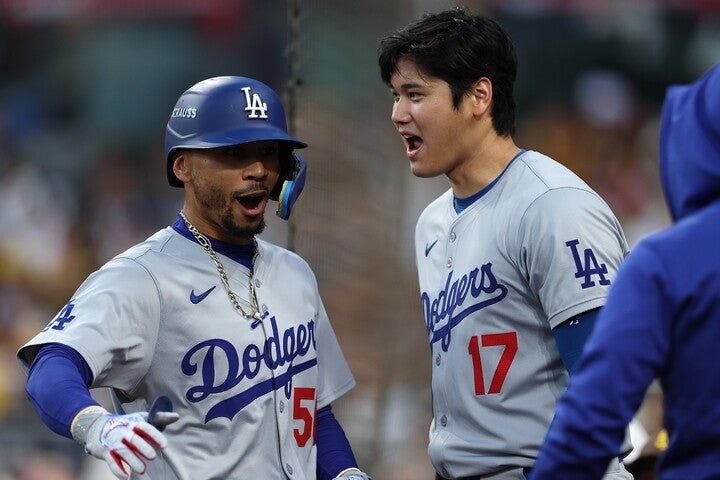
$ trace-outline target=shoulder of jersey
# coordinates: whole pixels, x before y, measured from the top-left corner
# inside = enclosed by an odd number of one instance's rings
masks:
[[[589,189],[587,184],[571,170],[559,162],[547,156],[535,151],[529,151],[516,160],[521,164],[530,172],[545,189],[550,189],[567,187],[585,189]],[[527,182],[528,177],[523,176]]]

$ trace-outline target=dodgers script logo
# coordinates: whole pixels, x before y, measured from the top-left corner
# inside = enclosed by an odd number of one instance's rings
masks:
[[[273,371],[287,365],[285,372],[252,385],[245,390],[233,396],[222,400],[210,408],[205,418],[205,424],[214,418],[225,417],[231,420],[240,411],[255,400],[266,394],[283,387],[286,398],[290,399],[292,392],[292,382],[295,375],[316,366],[317,360],[316,356],[296,365],[295,360],[303,357],[311,350],[316,352],[316,343],[313,320],[295,327],[290,327],[280,334],[274,315],[270,320],[272,333],[262,345],[250,344],[240,353],[230,341],[216,338],[204,341],[190,349],[182,359],[181,368],[185,375],[193,377],[199,374],[200,384],[189,389],[185,396],[189,402],[196,403],[204,400],[214,394],[220,394],[233,388],[245,379],[250,380],[254,379],[264,367]],[[224,369],[228,370],[224,375],[217,372]]]
[[[432,336],[430,341],[431,347],[435,342],[440,341],[443,351],[448,351],[451,339],[451,330],[470,314],[500,301],[507,296],[508,288],[504,285],[498,282],[492,271],[492,263],[487,263],[454,280],[454,271],[450,272],[447,277],[444,288],[439,292],[437,298],[431,299],[427,292],[423,292],[421,297],[428,333]],[[473,303],[461,309],[467,299]],[[446,322],[442,327],[436,329],[437,325]]]
[[[263,102],[260,97],[258,93],[253,93],[251,98],[250,91],[252,87],[244,87],[240,89],[245,93],[246,104],[245,111],[250,113],[248,116],[249,119],[254,119],[258,118],[263,119],[267,119],[267,103]]]

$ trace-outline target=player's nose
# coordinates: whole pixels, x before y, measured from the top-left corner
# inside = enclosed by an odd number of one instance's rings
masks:
[[[267,177],[268,173],[269,167],[264,160],[256,159],[243,168],[243,179],[259,179],[261,180]]]
[[[394,102],[391,115],[391,119],[393,123],[396,127],[409,122],[411,118],[407,107],[407,103],[402,100],[403,99],[399,99]]]

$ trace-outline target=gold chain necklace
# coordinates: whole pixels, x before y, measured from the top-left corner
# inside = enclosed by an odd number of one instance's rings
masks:
[[[259,310],[255,291],[253,275],[253,267],[250,268],[249,281],[250,305],[252,309],[253,313],[246,312],[241,306],[236,295],[230,287],[228,278],[225,270],[216,253],[212,247],[208,238],[197,230],[195,226],[189,222],[181,210],[180,215],[188,229],[212,259],[215,265],[228,296],[236,311],[245,317],[253,320],[251,327],[256,328],[267,314],[261,314]],[[253,266],[260,250],[257,242],[253,239],[255,243],[255,252],[252,261]]]

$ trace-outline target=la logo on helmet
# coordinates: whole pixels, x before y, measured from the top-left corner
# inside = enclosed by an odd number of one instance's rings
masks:
[[[264,102],[263,103],[258,93],[253,93],[251,99],[250,92],[251,87],[247,86],[240,89],[245,93],[246,104],[245,111],[250,113],[248,116],[249,119],[253,119],[258,118],[263,119],[267,119],[267,103]]]

